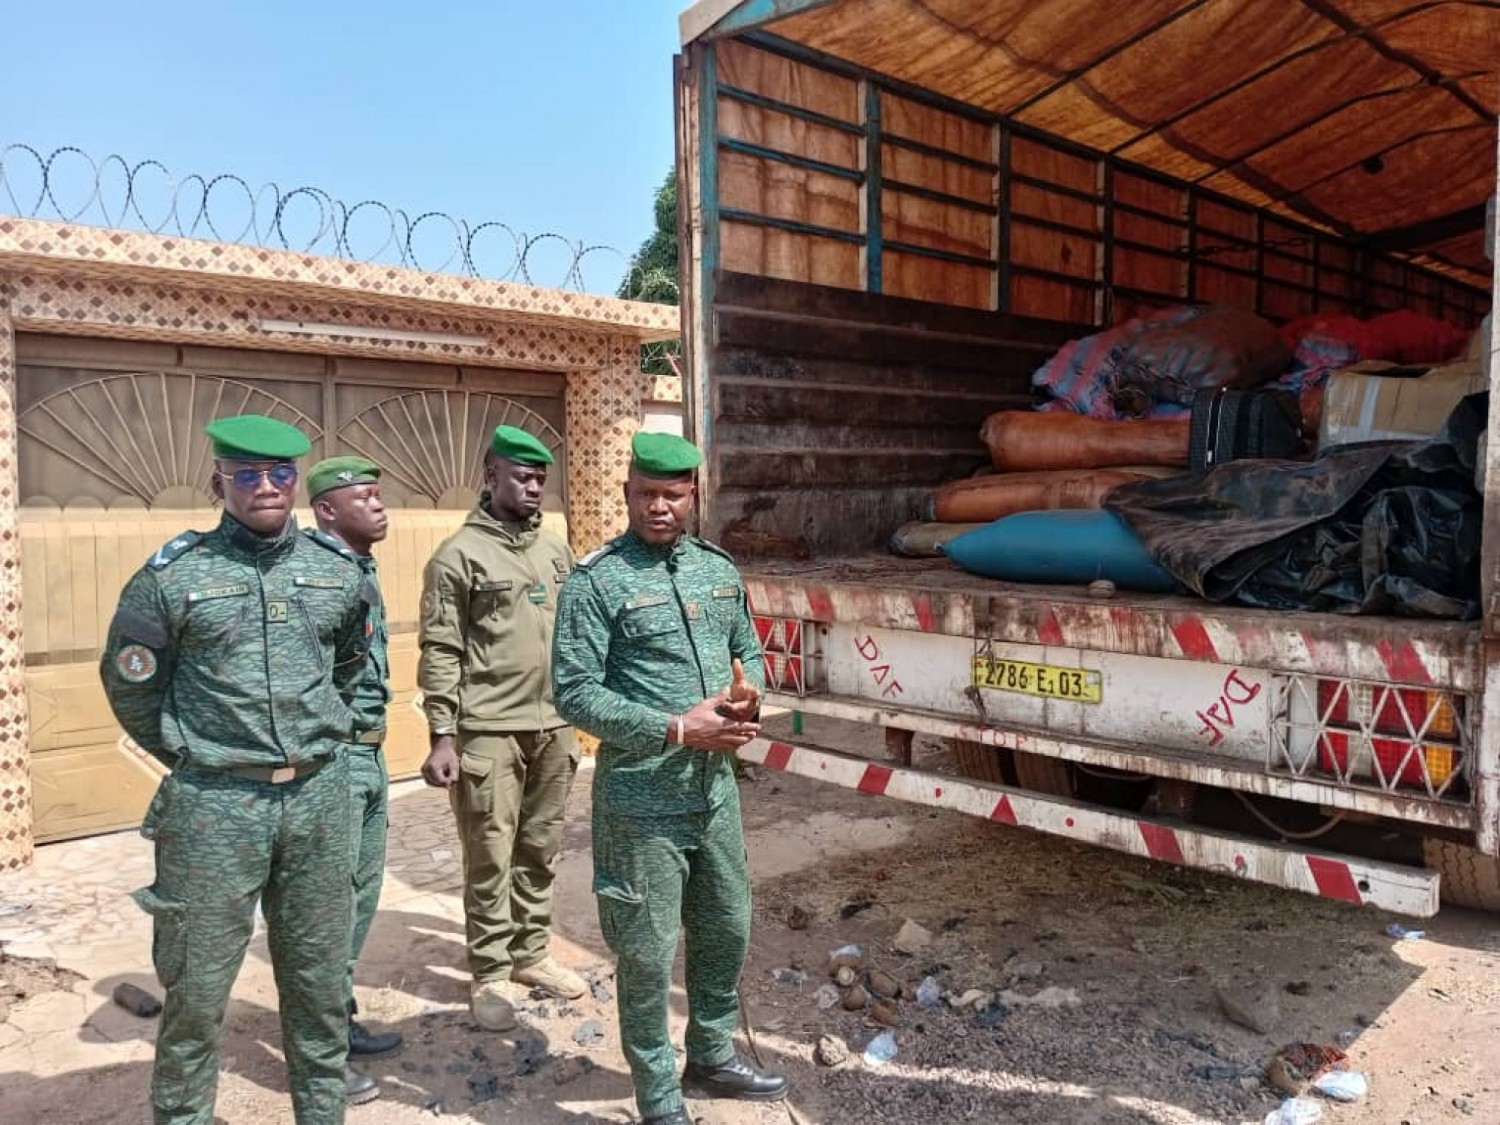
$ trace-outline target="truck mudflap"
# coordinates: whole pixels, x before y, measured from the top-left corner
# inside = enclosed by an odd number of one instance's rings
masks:
[[[1016,789],[892,766],[827,750],[758,738],[738,751],[742,761],[844,787],[1089,843],[1134,855],[1420,918],[1432,917],[1438,910],[1440,875],[1422,869],[1321,852],[1178,825]]]

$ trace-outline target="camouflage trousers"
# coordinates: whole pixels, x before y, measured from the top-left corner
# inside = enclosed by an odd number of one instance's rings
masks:
[[[647,1117],[668,1113],[683,1105],[678,1069],[668,1031],[668,1004],[679,929],[685,931],[688,1016],[685,1045],[688,1060],[707,1065],[721,1064],[734,1054],[732,1038],[738,1013],[737,985],[748,946],[751,898],[738,792],[732,789],[730,798],[704,813],[657,817],[617,815],[596,799],[593,816],[594,885],[603,937],[617,959],[618,1004],[622,1044],[633,1078],[638,1108]]]
[[[350,797],[351,860],[355,914],[348,973],[349,1009],[354,1012],[353,985],[354,969],[371,928],[380,898],[386,854],[388,826],[388,773],[383,753],[376,747],[358,744],[347,750]]]
[[[340,755],[314,774],[279,785],[240,778],[228,773],[181,768],[163,781],[147,813],[141,834],[155,841],[156,881],[132,896],[153,918],[153,962],[165,992],[151,1090],[156,1125],[213,1125],[222,1027],[229,997],[253,933],[257,900],[262,903],[280,1006],[281,1025],[296,1125],[339,1125],[345,1120],[344,1066],[348,1048],[347,967],[353,915],[349,846],[348,769]]]
[[[539,732],[459,733],[460,779],[449,791],[461,842],[465,876],[464,900],[469,968],[475,982],[507,980],[513,968],[534,964],[547,956],[551,927],[552,892],[557,855],[561,847],[566,802],[580,754],[570,726]]]

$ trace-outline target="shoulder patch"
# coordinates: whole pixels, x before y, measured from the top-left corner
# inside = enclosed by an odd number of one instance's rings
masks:
[[[342,541],[318,528],[308,528],[305,533],[312,541],[334,552],[349,561],[360,563],[360,557],[346,546]]]
[[[119,649],[114,658],[116,671],[122,681],[133,684],[144,683],[155,676],[159,666],[157,657],[151,649],[141,644],[130,644]]]
[[[204,540],[205,534],[197,531],[189,530],[180,533],[157,550],[148,561],[147,565],[154,569],[163,569]]]
[[[586,568],[592,565],[600,559],[615,551],[620,543],[621,538],[617,537],[579,559],[575,565],[579,568]]]

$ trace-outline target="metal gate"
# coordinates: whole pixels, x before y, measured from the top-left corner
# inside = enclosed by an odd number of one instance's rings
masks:
[[[17,341],[25,651],[30,705],[36,839],[41,842],[138,824],[161,772],[157,763],[136,749],[115,725],[97,678],[97,664],[110,616],[124,582],[162,542],[185,528],[210,528],[219,518],[208,489],[211,457],[201,427],[215,415],[260,412],[297,423],[314,439],[313,458],[343,453],[363,453],[385,466],[382,491],[391,510],[391,534],[377,551],[392,630],[392,704],[387,752],[393,777],[414,773],[427,750],[426,731],[415,702],[416,626],[422,568],[435,546],[456,527],[477,497],[488,436],[500,421],[525,427],[553,448],[560,463],[548,481],[547,519],[564,531],[566,456],[562,435],[564,377],[554,374],[20,334]]]

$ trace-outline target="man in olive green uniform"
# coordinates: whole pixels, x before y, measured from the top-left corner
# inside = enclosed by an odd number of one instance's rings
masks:
[[[712,1095],[772,1101],[787,1095],[786,1078],[758,1071],[736,1057],[732,1040],[738,1009],[737,984],[749,942],[750,892],[733,752],[756,735],[764,667],[740,575],[727,553],[684,532],[694,501],[693,471],[702,459],[696,447],[672,435],[642,433],[634,438],[632,464],[625,491],[631,529],[579,563],[563,590],[554,645],[554,681],[559,711],[569,722],[602,739],[593,787],[594,886],[604,938],[617,958],[621,1036],[640,1110],[649,1125],[691,1125],[682,1098],[682,1085]],[[667,1022],[671,975],[680,927],[686,934],[687,1066],[679,1083]]]
[[[221,419],[208,426],[215,464],[211,487],[226,509],[217,529],[183,533],[161,547],[126,584],[110,627],[99,670],[114,714],[131,738],[170,768],[148,810],[141,832],[156,843],[155,881],[133,897],[154,918],[153,961],[166,992],[151,1089],[156,1125],[213,1125],[221,1030],[229,996],[252,934],[257,900],[264,906],[295,1116],[298,1125],[336,1125],[345,1119],[347,1034],[346,967],[353,920],[347,767],[341,748],[355,736],[357,718],[345,702],[366,664],[366,604],[359,566],[299,534],[291,511],[298,474],[295,460],[310,449],[307,437],[287,423],[257,415]]]
[[[371,605],[367,628],[369,655],[364,674],[358,680],[350,703],[360,727],[356,741],[347,746],[351,799],[352,865],[355,897],[355,920],[349,963],[350,1057],[379,1057],[397,1050],[403,1042],[399,1032],[372,1033],[351,1016],[357,1010],[353,994],[353,969],[366,940],[378,906],[385,860],[388,823],[388,773],[381,749],[386,730],[386,710],[391,698],[389,687],[389,634],[372,548],[388,534],[388,518],[381,494],[379,465],[361,456],[339,456],[316,463],[307,473],[308,490],[318,527],[307,534],[323,547],[354,558],[364,574]],[[353,1080],[360,1088],[374,1080],[354,1074]],[[351,1087],[351,1099],[365,1092]]]
[[[541,504],[551,453],[542,442],[518,427],[497,426],[485,463],[486,490],[460,530],[438,547],[424,571],[418,680],[430,729],[431,751],[422,771],[429,784],[449,788],[460,836],[465,872],[465,908],[472,1011],[480,1027],[504,1031],[516,1023],[508,983],[574,999],[588,990],[582,977],[558,964],[548,953],[555,860],[561,845],[564,808],[578,760],[576,739],[553,705],[550,650],[558,591],[574,566],[566,543],[542,528]]]

